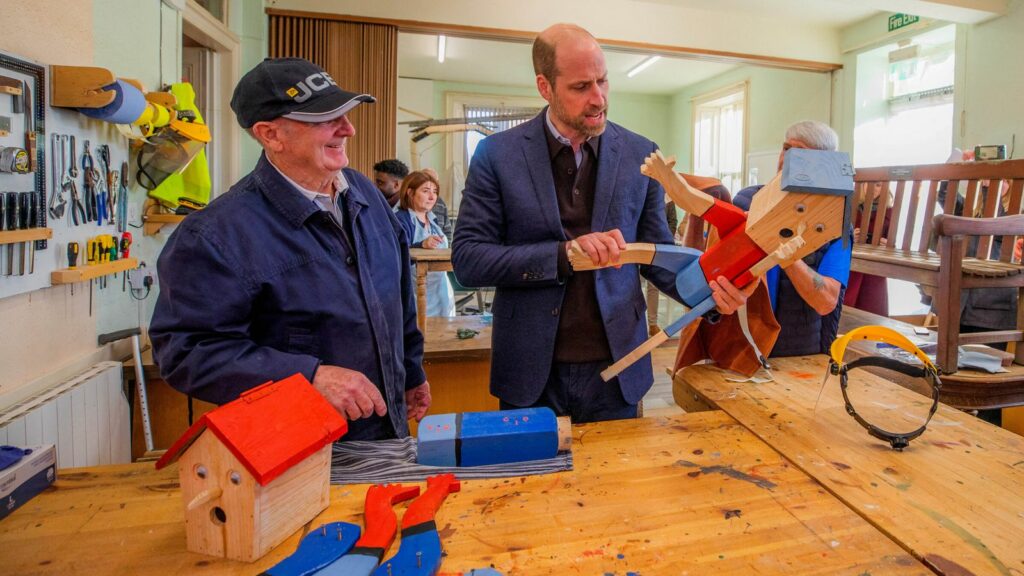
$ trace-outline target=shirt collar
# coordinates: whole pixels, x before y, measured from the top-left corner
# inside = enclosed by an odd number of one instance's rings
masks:
[[[318,197],[326,197],[330,199],[330,195],[320,192],[308,189],[300,185],[277,167],[268,157],[267,162],[290,184],[309,200],[319,205]],[[349,189],[349,184],[342,171],[336,172],[335,189],[339,194],[343,195],[347,193]],[[337,193],[332,200],[336,204],[339,197]]]
[[[548,138],[550,155],[553,159],[560,150],[562,145],[571,148],[571,141],[559,132],[551,120],[551,114],[550,107],[545,109],[544,117],[547,129],[546,133]],[[598,155],[600,136],[593,136],[586,140],[581,147],[589,149],[594,158]]]

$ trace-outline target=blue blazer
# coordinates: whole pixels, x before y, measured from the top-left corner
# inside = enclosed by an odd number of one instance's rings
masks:
[[[486,138],[479,144],[472,159],[454,233],[452,263],[459,282],[470,287],[496,286],[493,311],[491,393],[503,400],[518,407],[532,404],[539,398],[549,376],[565,285],[557,276],[558,257],[566,239],[561,223],[546,136],[545,109],[533,120]],[[592,225],[592,231],[620,230],[627,242],[673,243],[673,236],[666,223],[663,190],[658,182],[639,173],[645,157],[657,148],[651,141],[609,122],[600,143]],[[596,271],[596,295],[614,359],[623,357],[647,338],[645,299],[638,280],[641,274],[677,300],[674,274],[657,267],[626,265]],[[626,402],[637,403],[654,382],[650,362],[639,361],[617,377]]]

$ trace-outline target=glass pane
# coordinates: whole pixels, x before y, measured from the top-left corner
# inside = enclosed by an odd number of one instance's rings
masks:
[[[197,0],[195,1],[217,19],[224,23],[225,20],[225,5],[228,0]]]

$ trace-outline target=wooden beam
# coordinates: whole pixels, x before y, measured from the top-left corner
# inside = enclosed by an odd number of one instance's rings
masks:
[[[690,47],[604,38],[597,38],[598,42],[605,48],[621,51],[731,64],[746,64],[802,71],[831,72],[842,68],[841,64]],[[266,14],[270,16],[301,17],[317,19],[396,26],[400,32],[424,34],[440,34],[456,37],[525,43],[532,43],[538,32],[510,29],[399,19],[266,8]]]

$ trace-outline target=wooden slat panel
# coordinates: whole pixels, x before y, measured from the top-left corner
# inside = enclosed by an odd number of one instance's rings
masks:
[[[955,203],[959,190],[960,180],[949,180],[947,186],[945,200],[943,206],[943,213],[952,215],[956,214],[955,207]]]
[[[1006,210],[1008,214],[1021,214],[1021,209],[1022,191],[1024,191],[1024,179],[1010,181],[1009,190],[1009,198]],[[1018,261],[1013,258],[1014,250],[1017,240],[1020,236],[1003,236],[999,258],[1003,262]]]
[[[878,246],[886,233],[883,229],[884,219],[891,195],[888,183],[884,183],[877,198],[871,204],[875,209],[874,219],[871,226],[872,245]],[[901,181],[897,186],[901,194],[905,183]]]
[[[965,197],[962,210],[959,215],[967,217],[975,217],[978,213],[978,180],[971,180],[967,182]],[[963,252],[962,257],[968,257],[967,251],[970,243],[966,242],[963,245]],[[947,192],[947,203],[949,199],[948,192]],[[977,256],[976,252],[970,256]],[[948,214],[953,214],[953,212],[945,212]]]
[[[989,182],[984,199],[984,204],[981,211],[981,217],[986,218],[992,218],[1000,214],[1001,202],[1001,180],[994,179]],[[991,254],[992,236],[980,236],[978,243],[978,247],[976,257],[983,259],[987,259],[991,258]]]
[[[939,181],[932,180],[930,184],[929,191],[926,199],[925,208],[922,225],[922,231],[917,250],[920,253],[928,253],[933,223],[932,220],[938,189],[940,185]]]
[[[899,246],[898,241],[898,235],[900,228],[899,224],[903,215],[904,195],[904,182],[898,184],[893,206],[892,214],[886,236],[888,240],[887,245],[891,247]],[[916,198],[920,188],[920,181],[914,181],[911,193],[912,197]],[[914,214],[910,214],[911,224],[904,228],[905,235],[911,235],[913,230],[913,222]]]
[[[869,196],[868,189],[872,187],[875,183],[861,182],[856,185],[854,192],[853,209],[855,214],[859,214],[860,221],[855,234],[854,242],[857,244],[863,244],[867,234],[867,227],[868,213],[865,209],[866,200]]]
[[[961,180],[998,178],[1005,179],[1024,178],[1024,159],[996,161],[934,164],[930,165],[857,168],[854,178],[855,182],[866,182],[890,180],[894,181],[903,180],[911,181],[916,180],[950,180],[955,178]]]

